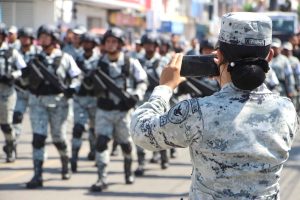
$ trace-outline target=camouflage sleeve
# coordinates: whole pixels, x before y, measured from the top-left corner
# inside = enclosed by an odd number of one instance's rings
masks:
[[[172,95],[172,90],[166,86],[157,86],[154,90],[148,102],[137,108],[132,117],[131,126],[131,133],[134,141],[137,145],[149,150],[155,151],[177,147],[180,148],[188,147],[202,129],[202,118],[199,106],[197,100],[186,100],[179,103],[174,106],[168,111],[167,110],[169,100]]]
[[[296,62],[298,63],[295,65],[294,71],[294,75],[297,89],[300,89],[300,62]]]
[[[142,67],[140,63],[137,59],[132,59],[133,75],[135,80],[137,84],[135,89],[134,94],[138,96],[139,98],[139,100],[143,100],[143,98],[145,94],[147,87],[147,75],[145,71]]]
[[[22,76],[22,69],[26,67],[26,63],[23,58],[21,54],[15,49],[13,49],[12,55],[13,63],[15,66],[12,71],[11,74],[15,80],[16,79],[17,79]]]
[[[66,53],[65,54],[69,61],[68,63],[69,63],[68,73],[71,78],[70,88],[76,88],[78,89],[80,87],[81,83],[81,79],[82,79],[81,75],[81,71],[80,69],[73,58],[74,57],[72,57]]]
[[[285,75],[286,83],[287,92],[290,93],[294,92],[295,90],[295,81],[292,68],[290,64],[287,59],[284,71]]]
[[[26,67],[27,66],[25,61],[22,56],[18,51],[14,49],[13,52],[13,56],[15,64],[14,62],[15,66],[16,64],[17,69],[21,70],[22,69]]]

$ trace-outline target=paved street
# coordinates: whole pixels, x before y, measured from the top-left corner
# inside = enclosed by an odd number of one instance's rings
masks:
[[[44,188],[37,190],[31,190],[25,189],[25,184],[32,177],[31,142],[31,133],[28,118],[26,116],[24,124],[25,133],[20,137],[20,142],[18,146],[18,160],[12,164],[5,163],[4,154],[0,150],[0,200],[42,200],[60,200],[64,199],[89,200],[98,199],[107,200],[118,199],[122,200],[131,199],[172,199],[187,199],[189,189],[191,169],[189,154],[187,149],[178,151],[178,158],[171,160],[171,165],[169,169],[165,170],[161,170],[159,164],[147,164],[146,176],[142,178],[137,178],[134,185],[124,185],[122,156],[112,157],[109,167],[109,188],[106,192],[100,193],[92,193],[88,191],[89,187],[97,180],[96,169],[93,162],[87,160],[86,157],[89,149],[87,140],[84,141],[83,146],[80,152],[81,159],[79,162],[79,173],[73,174],[71,180],[65,181],[61,181],[60,168],[60,163],[57,151],[51,143],[51,137],[47,138],[48,144],[46,148],[48,153],[48,159],[44,164]],[[298,200],[300,194],[299,190],[300,186],[300,136],[295,143],[288,162],[283,171],[283,177],[281,181],[281,199],[286,200]],[[1,150],[3,145],[3,134],[0,134]],[[152,154],[148,152],[147,156],[148,161]],[[137,166],[135,161],[133,168]]]

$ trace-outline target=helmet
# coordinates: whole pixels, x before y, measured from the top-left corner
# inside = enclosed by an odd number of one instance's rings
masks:
[[[137,45],[141,45],[141,40],[140,39],[136,39],[134,43]]]
[[[207,39],[205,39],[200,42],[200,47],[203,48],[209,48],[214,49],[215,47],[215,42],[211,40]]]
[[[5,38],[8,34],[8,31],[5,24],[4,23],[0,23],[0,34],[5,36]]]
[[[45,34],[49,35],[55,40],[59,40],[59,34],[56,27],[53,25],[43,25],[39,27],[37,31],[37,37],[41,37],[39,36],[44,33]]]
[[[76,35],[81,35],[87,32],[87,31],[86,27],[81,25],[78,25],[76,26],[72,29],[71,29],[73,33],[78,34]]]
[[[171,47],[172,46],[170,37],[166,35],[162,35],[160,38],[160,42],[161,44],[159,45],[168,45],[166,46]]]
[[[22,27],[24,28],[20,28],[18,31],[18,37],[31,37],[29,38],[34,39],[34,32],[32,28],[28,27]]]
[[[108,37],[114,37],[118,39],[119,39],[119,40],[123,45],[125,42],[125,35],[123,31],[124,30],[119,29],[121,28],[114,27],[112,28],[107,30],[103,36],[102,41],[102,43],[106,43],[105,42]]]
[[[87,32],[82,35],[81,36],[81,41],[83,42],[85,41],[90,42],[94,42],[96,46],[97,45],[99,44],[99,38],[94,34],[90,32]]]
[[[152,32],[151,33],[147,33],[142,36],[141,41],[142,45],[146,44],[147,43],[152,43],[157,45],[158,46],[160,45],[160,41],[158,35],[156,33]]]

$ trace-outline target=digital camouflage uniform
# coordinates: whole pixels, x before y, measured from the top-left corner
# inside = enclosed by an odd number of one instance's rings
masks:
[[[72,156],[71,163],[72,171],[75,172],[77,171],[77,165],[78,153],[82,143],[82,135],[84,131],[89,131],[89,136],[90,148],[89,159],[94,160],[95,150],[95,133],[94,129],[95,125],[95,116],[97,108],[97,99],[96,99],[93,85],[86,83],[84,78],[78,93],[74,97],[73,107],[74,117],[74,122],[72,144]],[[99,54],[94,52],[90,58],[86,59],[83,54],[78,58],[76,62],[81,70],[86,74],[96,69],[98,64],[99,58]],[[90,79],[86,81],[91,81]]]
[[[30,93],[28,89],[28,80],[24,79],[25,78],[21,78],[16,82],[17,100],[16,105],[14,110],[13,121],[14,127],[17,137],[21,135],[22,129],[22,122],[24,113],[25,113],[28,106],[29,97]],[[35,45],[31,45],[28,51],[27,52],[23,52],[20,47],[19,52],[23,57],[24,61],[28,64],[31,59],[37,54],[41,52],[41,48]]]
[[[222,86],[221,90],[210,96],[185,100],[168,109],[168,104],[173,92],[170,87],[163,85],[155,88],[148,102],[136,109],[132,116],[131,127],[131,132],[134,142],[138,145],[150,150],[155,151],[174,147],[181,148],[189,147],[191,160],[193,165],[192,182],[190,189],[189,200],[213,200],[218,199],[227,200],[280,199],[279,188],[280,174],[284,163],[287,159],[294,139],[299,129],[299,121],[293,103],[287,98],[273,93],[263,84],[253,90],[242,90],[235,87],[231,81]],[[271,20],[262,14],[256,13],[237,13],[223,14],[219,40],[228,44],[240,44],[246,46],[268,46],[271,42]]]
[[[299,111],[300,105],[300,98],[299,94],[300,88],[300,63],[298,58],[292,55],[292,50],[293,48],[291,43],[287,42],[286,41],[283,45],[283,49],[287,51],[290,51],[290,55],[288,54],[287,53],[287,57],[290,63],[291,67],[293,71],[293,75],[295,80],[295,95],[292,99],[297,111]]]
[[[295,93],[295,81],[292,68],[290,63],[286,56],[279,54],[278,56],[274,57],[270,63],[270,67],[274,70],[279,81],[280,85],[279,90],[280,88],[280,95],[287,96],[288,93]]]
[[[190,191],[190,199],[212,199],[275,199],[279,199],[279,178],[283,163],[287,160],[289,151],[298,126],[297,117],[293,104],[286,98],[278,96],[272,93],[263,85],[256,90],[251,92],[243,91],[236,88],[232,84],[228,84],[212,96],[197,99],[185,100],[167,111],[167,104],[173,92],[165,86],[158,86],[154,91],[148,103],[144,104],[136,110],[132,117],[131,132],[135,143],[144,148],[154,151],[176,147],[182,148],[189,147],[193,166],[192,183]]]
[[[141,60],[140,58],[140,62],[142,66],[146,72],[148,76],[151,76],[158,80],[163,69],[168,63],[169,61],[166,57],[162,57],[156,52],[151,59],[147,59],[146,54]],[[142,147],[136,146],[137,151],[138,163],[138,167],[135,172],[135,176],[140,176],[144,175],[145,159],[145,155],[146,155],[145,151]],[[153,152],[153,155],[150,161],[150,162],[154,163],[158,163],[159,161],[159,157],[161,157],[161,168],[165,170],[168,166],[168,159],[167,152],[168,151],[164,150],[163,151],[157,152]],[[153,83],[149,77],[148,79],[148,86],[147,90],[145,94],[144,101],[148,100],[153,90],[157,84]]]
[[[133,107],[130,108],[112,92],[107,90],[103,96],[98,97],[98,108],[96,114],[96,121],[95,132],[97,137],[96,152],[96,160],[98,171],[98,175],[99,177],[97,183],[93,185],[91,189],[94,191],[102,190],[104,185],[106,187],[107,171],[107,166],[109,162],[109,152],[107,148],[107,143],[113,138],[122,148],[124,159],[125,180],[127,184],[133,183],[131,171],[132,155],[132,140],[129,133],[129,128]],[[108,64],[107,73],[114,81],[116,85],[132,95],[137,95],[139,100],[142,100],[147,87],[146,82],[147,75],[140,64],[136,59],[129,58],[129,63],[126,63],[126,55],[121,51],[117,62],[110,62],[105,54],[101,59],[101,61]],[[129,71],[125,75],[123,70],[127,64],[129,64]],[[106,102],[111,102],[108,104],[104,103]]]
[[[22,57],[17,50],[8,47],[7,43],[3,42],[0,48],[0,125],[5,137],[5,145],[3,149],[6,154],[6,162],[14,162],[16,155],[16,138],[15,132],[12,125],[13,121],[13,116],[14,110],[16,103],[17,98],[15,89],[14,85],[14,81],[22,75],[22,70],[27,66]]]
[[[50,126],[50,131],[53,143],[58,150],[62,164],[62,179],[69,179],[69,169],[68,165],[69,159],[69,154],[67,144],[67,122],[69,105],[68,107],[68,100],[63,93],[53,86],[46,78],[34,91],[33,89],[29,99],[30,114],[30,118],[33,134],[33,158],[35,175],[31,181],[27,183],[27,188],[34,188],[42,186],[42,166],[45,159],[45,145],[48,132],[48,123]],[[54,74],[61,80],[71,88],[75,88],[79,86],[80,82],[79,78],[80,70],[73,59],[69,54],[63,52],[59,49],[54,49],[52,53],[48,55],[43,51],[38,57],[50,73]]]

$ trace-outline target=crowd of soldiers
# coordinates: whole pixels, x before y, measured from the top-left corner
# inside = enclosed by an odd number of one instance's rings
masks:
[[[31,180],[26,184],[26,188],[37,188],[43,186],[43,164],[46,158],[45,153],[45,147],[49,124],[53,143],[59,152],[62,166],[61,174],[64,181],[70,179],[71,171],[75,174],[78,170],[78,158],[84,132],[88,132],[90,148],[87,158],[96,161],[98,180],[90,187],[91,191],[100,192],[107,188],[107,174],[110,157],[116,154],[117,146],[121,147],[124,159],[125,184],[134,184],[134,176],[143,176],[145,172],[145,150],[137,146],[138,167],[133,173],[132,168],[133,154],[133,144],[129,131],[131,114],[135,107],[146,101],[150,96],[155,86],[159,85],[159,76],[164,66],[169,63],[171,58],[174,53],[182,52],[188,55],[205,55],[214,52],[216,41],[212,38],[203,39],[200,43],[196,38],[192,38],[189,52],[179,41],[179,35],[164,35],[151,32],[143,35],[134,41],[134,49],[127,48],[127,42],[124,31],[116,26],[107,30],[104,35],[100,36],[88,31],[83,27],[70,28],[66,33],[62,41],[56,27],[51,25],[41,25],[36,32],[32,28],[24,27],[19,29],[15,27],[7,28],[4,24],[0,24],[0,121],[1,129],[5,136],[5,144],[3,148],[7,162],[14,162],[17,157],[17,144],[18,138],[22,132],[21,122],[28,107],[32,131],[32,153],[34,174]],[[272,46],[275,52],[274,58],[270,65],[273,71],[269,72],[266,84],[272,90],[289,97],[299,108],[300,74],[300,56],[299,37],[295,35],[282,45],[280,40],[275,37]],[[169,106],[186,98],[207,96],[218,90],[218,86],[215,81],[207,78],[188,78],[177,89]],[[169,155],[167,151],[154,152],[150,162],[160,163],[162,169],[168,169],[169,157],[176,157],[176,150],[172,148]],[[72,109],[74,114],[71,145],[71,152],[68,152],[67,125],[69,109]],[[111,140],[114,140],[111,154],[108,145]]]

